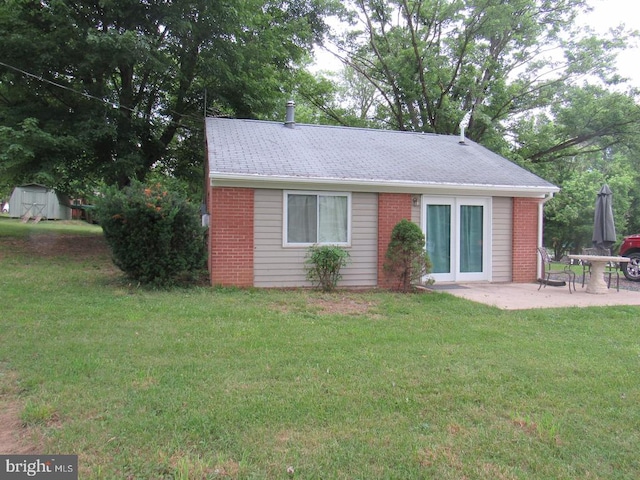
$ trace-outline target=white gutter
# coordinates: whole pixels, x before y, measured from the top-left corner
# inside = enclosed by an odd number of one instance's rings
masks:
[[[538,236],[537,243],[538,248],[544,248],[543,241],[543,221],[544,217],[543,214],[544,206],[547,202],[553,198],[555,192],[551,192],[544,196],[546,197],[538,204]],[[542,260],[540,255],[536,255],[537,259],[537,263],[536,280],[540,274],[542,270]]]
[[[477,194],[482,193],[507,196],[525,196],[541,198],[547,198],[560,190],[554,186],[526,186],[504,185],[469,184],[452,183],[397,181],[366,179],[320,178],[289,176],[274,176],[242,174],[214,173],[210,173],[210,186],[240,186],[252,188],[293,188],[297,186],[306,188],[347,189],[354,191],[405,192],[418,194],[427,191],[441,190],[448,193],[454,191]]]

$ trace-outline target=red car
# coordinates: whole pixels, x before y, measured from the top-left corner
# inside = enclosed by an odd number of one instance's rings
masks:
[[[640,281],[640,234],[636,234],[624,238],[624,239],[619,251],[619,255],[631,258],[631,261],[627,263],[621,263],[621,268],[626,278],[632,281]]]

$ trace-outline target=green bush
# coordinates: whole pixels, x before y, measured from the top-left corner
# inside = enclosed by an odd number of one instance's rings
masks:
[[[396,288],[404,293],[412,290],[412,285],[421,283],[424,276],[431,272],[432,265],[425,247],[425,237],[418,225],[403,218],[392,230],[390,242],[386,253],[385,270],[396,283]]]
[[[307,273],[307,279],[315,286],[320,287],[323,291],[328,292],[334,290],[341,278],[340,271],[342,267],[346,266],[349,260],[350,256],[348,252],[340,247],[327,245],[321,246],[314,245],[309,247],[305,261]]]
[[[114,187],[107,187],[96,203],[96,216],[104,231],[105,237],[111,249],[114,263],[131,279],[140,283],[156,286],[169,286],[187,278],[192,278],[204,269],[206,257],[205,230],[202,226],[198,207],[188,202],[185,197],[165,189],[160,182],[149,186],[136,182],[121,190]]]

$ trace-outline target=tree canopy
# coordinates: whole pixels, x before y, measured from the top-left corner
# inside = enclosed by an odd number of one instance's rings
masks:
[[[0,6],[0,173],[8,181],[40,180],[67,191],[74,190],[74,182],[92,179],[123,185],[133,178],[143,179],[152,168],[164,168],[181,176],[202,175],[203,113],[252,117],[270,115],[289,94],[314,42],[320,42],[326,30],[323,18],[332,8],[331,0],[249,0],[241,3],[212,0],[141,0],[84,1],[62,0],[5,0]]]
[[[626,100],[624,118],[604,117],[601,112],[609,108],[604,103],[613,99],[595,95],[601,105],[590,105],[589,100],[596,92],[584,84],[591,79],[608,86],[622,82],[615,68],[615,57],[634,34],[621,28],[611,32],[608,38],[599,38],[587,29],[575,25],[576,15],[587,8],[586,0],[385,0],[356,0],[350,3],[351,23],[337,42],[337,53],[346,65],[375,87],[376,96],[374,116],[381,126],[394,129],[453,134],[459,132],[459,123],[469,111],[467,136],[494,149],[509,150],[508,140],[518,141],[517,122],[553,107],[552,116],[576,116],[599,111],[598,125],[589,125],[585,131],[561,131],[555,144],[530,152],[532,161],[549,161],[562,150],[587,143],[594,138],[622,130],[626,133],[640,118],[640,111],[635,104],[635,94],[621,95],[614,100],[621,104]],[[578,99],[583,105],[574,105]]]

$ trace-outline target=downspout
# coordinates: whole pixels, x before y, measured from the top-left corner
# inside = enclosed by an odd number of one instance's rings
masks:
[[[546,194],[543,200],[539,202],[538,209],[538,236],[537,245],[540,249],[544,247],[543,242],[543,216],[544,206],[547,202],[553,198],[554,194],[555,193],[551,192]],[[540,255],[536,255],[537,259],[537,263],[536,280],[537,280],[540,274],[542,267],[542,260]]]

